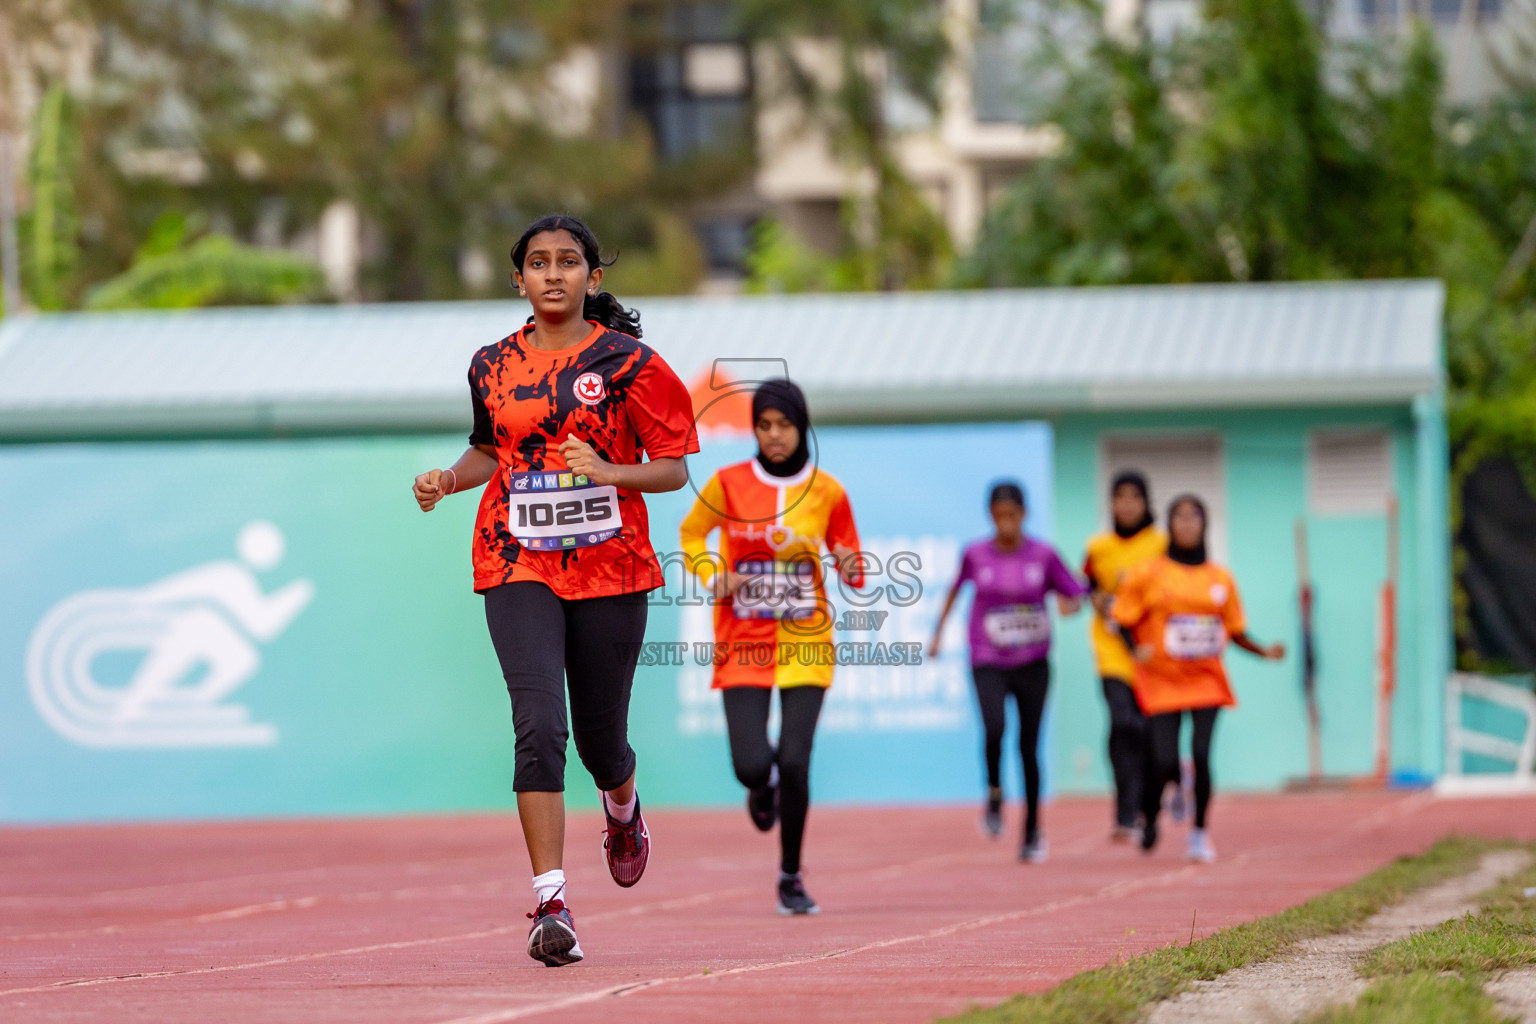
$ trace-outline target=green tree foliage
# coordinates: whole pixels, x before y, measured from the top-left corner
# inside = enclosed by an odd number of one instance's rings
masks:
[[[31,128],[32,144],[25,178],[31,198],[30,209],[20,222],[24,287],[34,305],[41,310],[59,310],[70,304],[79,254],[79,228],[75,184],[80,155],[72,101],[61,86],[48,88],[36,111]]]
[[[1208,0],[1201,30],[1161,45],[1144,38],[1130,43],[1103,30],[1096,7],[1086,4],[1071,30],[1087,47],[1049,46],[1046,59],[1057,63],[1064,83],[1047,116],[1062,131],[1062,152],[1026,174],[989,218],[974,254],[958,275],[968,284],[1082,284],[1400,276],[1422,271],[1418,206],[1441,185],[1437,133],[1441,73],[1432,35],[1421,26],[1398,61],[1325,49],[1316,29],[1292,0]]]
[[[214,305],[269,304],[318,298],[324,291],[323,275],[312,262],[279,250],[269,250],[241,244],[223,235],[209,234],[187,245],[187,239],[199,229],[199,220],[169,213],[156,222],[130,269],[92,288],[85,294],[84,308],[91,310],[151,308],[188,308]]]
[[[990,213],[975,251],[957,270],[957,282],[970,285],[1096,284],[1437,276],[1447,284],[1449,404],[1455,459],[1453,489],[1486,456],[1519,453],[1536,491],[1536,176],[1536,73],[1514,61],[1505,93],[1475,106],[1453,110],[1443,101],[1440,61],[1433,35],[1421,24],[1401,44],[1378,50],[1328,46],[1294,0],[1207,0],[1200,28],[1168,42],[1118,38],[1105,30],[1096,4],[1072,4],[1081,17],[1044,52],[1063,84],[1047,115],[1061,130],[1061,152],[1028,171]],[[1527,54],[1536,54],[1536,3],[1523,31]]]
[[[902,170],[894,152],[895,139],[885,113],[890,90],[900,88],[936,112],[941,74],[951,54],[941,5],[927,0],[741,0],[737,10],[747,36],[772,56],[774,73],[783,79],[783,90],[806,114],[806,124],[827,132],[838,155],[873,178],[871,195],[848,201],[844,216],[847,244],[838,261],[845,272],[838,278],[852,288],[933,287],[947,270],[952,249],[942,220]]]
[[[687,288],[702,271],[694,242],[669,235],[667,188],[640,127],[586,124],[583,102],[559,86],[558,64],[615,29],[622,5],[616,0],[551,5],[533,0],[327,0],[311,3],[233,3],[228,0],[74,0],[102,34],[88,123],[90,149],[109,158],[89,169],[93,219],[101,244],[91,253],[94,280],[121,269],[157,215],[167,210],[204,211],[221,231],[237,237],[288,242],[313,229],[327,205],[339,199],[356,204],[365,225],[363,293],[379,299],[451,298],[506,288],[505,252],[527,221],[550,210],[570,209],[590,217],[608,245],[649,268],[631,276],[654,287]],[[472,257],[487,257],[497,272],[479,286],[460,271]],[[662,239],[695,252],[659,254]]]

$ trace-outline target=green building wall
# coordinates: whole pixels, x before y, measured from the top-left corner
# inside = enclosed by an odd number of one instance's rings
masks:
[[[1443,765],[1442,693],[1450,656],[1446,451],[1442,409],[1437,399],[1425,398],[1416,405],[1376,408],[1079,414],[1055,420],[1055,538],[1065,558],[1080,563],[1086,540],[1107,522],[1100,464],[1102,436],[1196,431],[1221,436],[1229,566],[1235,574],[1254,636],[1287,643],[1287,659],[1273,664],[1233,649],[1226,658],[1239,704],[1218,723],[1213,770],[1220,788],[1270,789],[1307,771],[1307,742],[1301,666],[1295,521],[1306,519],[1315,598],[1314,630],[1325,771],[1330,775],[1363,775],[1375,767],[1380,595],[1388,568],[1386,515],[1319,515],[1308,510],[1306,459],[1308,435],[1312,430],[1356,426],[1389,430],[1400,528],[1397,612],[1397,691],[1392,714],[1392,763],[1395,773],[1436,775]],[[1105,791],[1109,785],[1106,753],[1107,717],[1098,690],[1085,612],[1060,624],[1055,659],[1050,768],[1055,790],[1065,793]],[[1161,522],[1168,494],[1153,494]]]

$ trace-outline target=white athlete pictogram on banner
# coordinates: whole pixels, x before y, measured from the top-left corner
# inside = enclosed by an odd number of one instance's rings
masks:
[[[285,538],[273,523],[257,520],[244,525],[235,542],[239,560],[207,562],[136,589],[104,589],[79,592],[59,602],[40,620],[29,642],[26,667],[29,692],[40,715],[62,736],[84,746],[111,748],[240,747],[272,745],[278,738],[274,725],[251,721],[248,708],[224,700],[255,676],[262,662],[257,645],[278,638],[315,596],[312,582],[302,578],[266,594],[255,572],[272,569],[284,558]],[[104,653],[144,652],[125,686],[103,685],[93,674],[93,666]]]

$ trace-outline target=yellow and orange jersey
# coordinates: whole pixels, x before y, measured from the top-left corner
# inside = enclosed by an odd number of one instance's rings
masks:
[[[1236,704],[1221,657],[1229,639],[1246,631],[1246,623],[1234,578],[1226,568],[1208,562],[1193,566],[1173,561],[1164,555],[1130,572],[1118,589],[1113,612],[1116,621],[1131,631],[1138,644],[1150,644],[1154,652],[1148,661],[1135,664],[1134,688],[1143,712],[1150,714]]]
[[[1083,572],[1093,588],[1114,597],[1126,576],[1133,570],[1163,555],[1167,547],[1167,536],[1155,526],[1149,526],[1128,537],[1122,537],[1112,531],[1094,536],[1088,540]],[[1113,622],[1107,622],[1095,610],[1090,627],[1092,644],[1100,676],[1131,681],[1134,675],[1134,662],[1124,644],[1112,628]]]
[[[766,473],[755,458],[720,469],[705,485],[681,527],[682,550],[705,588],[723,566],[743,577],[736,594],[715,604],[714,619],[717,650],[713,687],[830,685],[833,676],[832,613],[826,598],[823,553],[838,549],[859,550],[859,541],[850,504],[842,486],[829,474],[812,465],[791,477],[779,478]],[[708,551],[707,538],[717,529],[720,534],[718,552]],[[848,584],[857,587],[863,583],[856,575]]]

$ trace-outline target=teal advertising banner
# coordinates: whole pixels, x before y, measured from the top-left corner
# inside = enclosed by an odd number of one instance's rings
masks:
[[[385,813],[511,807],[512,735],[507,699],[470,579],[471,497],[456,498],[423,516],[408,493],[413,475],[456,457],[461,438],[435,436],[17,446],[0,449],[0,472],[15,483],[0,499],[0,819],[13,822]],[[1049,537],[1051,433],[1037,424],[822,429],[817,434],[817,458],[849,491],[865,546],[881,567],[835,640],[853,644],[925,643],[964,542],[987,532],[985,489],[998,476],[1020,479],[1031,494],[1030,532]],[[981,792],[978,732],[965,658],[962,605],[939,659],[918,665],[858,665],[839,668],[820,729],[812,780],[819,800],[865,803],[978,799]],[[692,652],[711,638],[709,614],[672,571],[668,588],[653,595],[645,661],[638,670],[631,723],[644,792],[654,805],[713,805],[741,799],[729,767],[719,698]],[[671,553],[693,492],[650,497],[654,546]],[[689,466],[698,487],[716,467],[750,455],[749,441],[711,441]],[[595,805],[590,784],[573,755],[567,777],[573,806]]]

